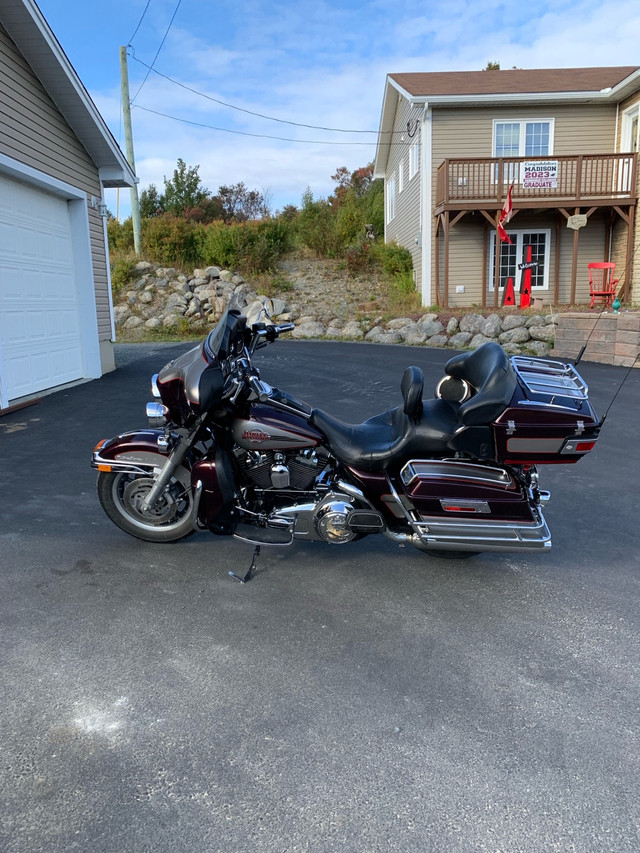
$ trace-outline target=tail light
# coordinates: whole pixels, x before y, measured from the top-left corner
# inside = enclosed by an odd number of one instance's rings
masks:
[[[561,451],[561,454],[578,454],[590,452],[595,446],[597,439],[595,438],[591,438],[587,440],[570,439],[566,441]]]

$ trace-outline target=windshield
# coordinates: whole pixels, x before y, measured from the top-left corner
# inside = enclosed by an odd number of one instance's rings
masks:
[[[245,346],[244,334],[246,327],[246,318],[236,309],[227,309],[215,328],[210,332],[205,341],[204,348],[205,354],[210,363],[215,362],[222,363],[230,354],[239,354]]]

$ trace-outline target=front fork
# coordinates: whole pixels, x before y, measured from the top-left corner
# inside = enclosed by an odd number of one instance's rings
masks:
[[[193,445],[196,437],[204,421],[202,416],[190,430],[177,430],[178,439],[169,455],[165,464],[150,490],[141,505],[141,511],[146,512],[150,510],[160,498],[171,479],[172,475],[180,465]]]

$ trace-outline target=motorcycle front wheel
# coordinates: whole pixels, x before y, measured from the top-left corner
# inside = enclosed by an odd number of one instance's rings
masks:
[[[192,514],[193,503],[190,489],[185,487],[178,477],[173,477],[155,506],[146,511],[142,510],[142,504],[154,483],[153,478],[141,475],[118,472],[114,473],[100,472],[98,476],[97,490],[100,503],[107,516],[121,529],[132,536],[149,542],[162,543],[175,542],[194,533]],[[181,478],[188,483],[189,474],[186,470],[179,473],[186,474]]]

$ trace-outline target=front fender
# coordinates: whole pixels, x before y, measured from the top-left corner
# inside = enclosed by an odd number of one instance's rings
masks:
[[[145,429],[122,434],[110,439],[103,440],[95,446],[92,456],[92,466],[103,472],[126,473],[139,474],[148,476],[162,469],[167,461],[170,450],[158,447],[158,439],[164,436],[164,431],[156,429]],[[191,478],[188,471],[181,464],[175,472],[176,478],[187,488],[191,489]]]

